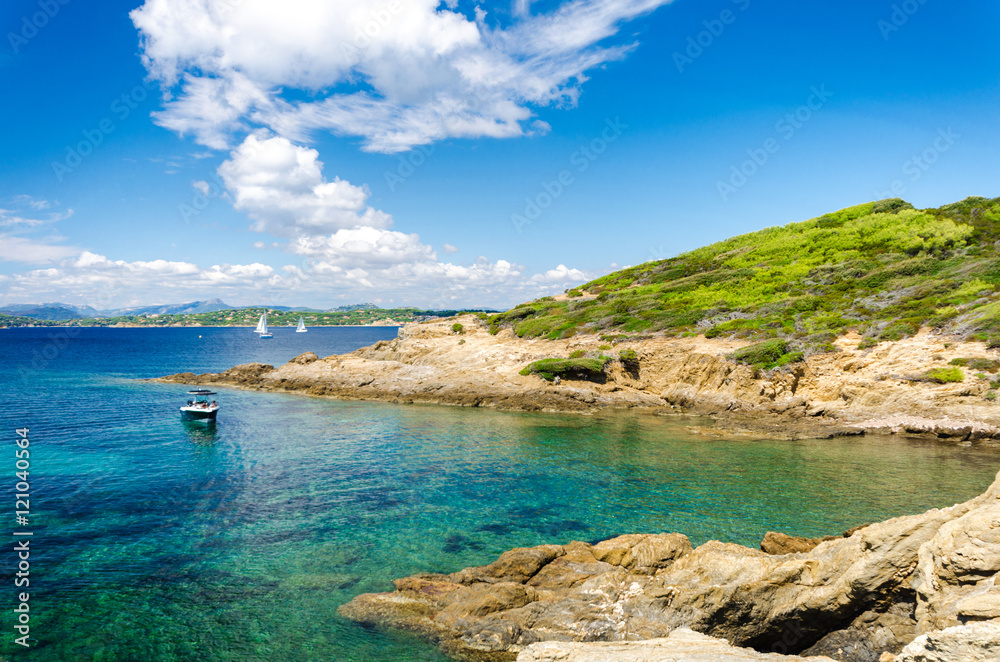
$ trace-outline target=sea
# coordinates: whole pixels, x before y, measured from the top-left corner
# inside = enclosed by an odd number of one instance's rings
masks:
[[[984,491],[1000,467],[997,450],[898,437],[860,437],[819,440],[729,439],[693,434],[680,418],[619,413],[595,416],[504,412],[467,408],[361,402],[220,388],[215,398],[222,407],[215,425],[184,422],[177,408],[187,400],[184,385],[151,382],[149,378],[186,371],[206,373],[253,361],[279,365],[308,350],[323,356],[346,352],[397,335],[391,327],[326,327],[299,334],[281,327],[266,341],[246,328],[24,328],[0,330],[0,482],[4,482],[0,531],[8,542],[0,551],[0,657],[43,662],[337,661],[400,662],[445,660],[435,648],[410,635],[362,627],[339,616],[336,609],[360,593],[392,590],[391,579],[421,572],[449,572],[490,562],[507,549],[546,543],[593,542],[624,533],[683,532],[697,545],[713,539],[755,546],[769,529],[808,536],[836,534],[856,525],[962,502]]]

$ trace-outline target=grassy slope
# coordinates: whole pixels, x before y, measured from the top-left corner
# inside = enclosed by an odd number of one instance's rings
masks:
[[[581,331],[630,332],[661,332],[671,336],[705,332],[708,337],[786,338],[808,353],[831,350],[830,340],[852,328],[869,337],[868,342],[906,337],[927,324],[965,337],[1000,338],[1000,252],[1000,199],[970,198],[938,209],[916,210],[899,198],[863,204],[810,220],[738,236],[666,260],[650,262],[615,272],[570,291],[566,302],[544,297],[488,319],[493,329],[509,326],[521,337],[567,337]]]

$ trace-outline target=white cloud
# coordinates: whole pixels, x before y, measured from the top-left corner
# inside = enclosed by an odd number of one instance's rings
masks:
[[[323,165],[314,149],[293,145],[288,139],[258,133],[249,135],[220,167],[218,172],[231,194],[235,208],[247,212],[255,222],[251,229],[281,236],[295,236],[305,234],[319,234],[363,226],[385,228],[392,224],[391,216],[366,205],[369,194],[367,187],[357,186],[335,177],[333,181],[327,181],[323,175]],[[202,191],[206,186],[204,182],[196,182],[195,187]]]
[[[624,23],[672,0],[569,0],[547,14],[530,15],[531,1],[514,0],[515,21],[507,27],[490,27],[481,8],[473,19],[436,0],[243,0],[237,3],[208,0],[149,0],[130,14],[142,37],[144,61],[151,75],[171,90],[156,121],[211,148],[226,148],[234,135],[264,126],[292,140],[305,141],[313,129],[363,137],[367,151],[393,152],[451,137],[509,137],[546,129],[545,123],[535,124],[532,107],[574,104],[587,71],[629,53],[633,43],[606,44]],[[295,89],[307,94],[286,95]]]
[[[444,253],[455,253],[459,251],[457,247],[449,243],[445,243],[442,248]]]
[[[0,233],[0,261],[17,262],[32,264],[43,264],[50,263],[77,253],[78,249],[23,237]]]
[[[267,264],[225,264],[202,267],[192,263],[161,260],[127,262],[87,251],[55,263],[50,267],[0,276],[0,302],[68,301],[103,308],[156,303],[175,303],[218,297],[231,304],[240,305],[265,302],[308,301],[317,306],[333,306],[377,299],[389,304],[440,308],[478,306],[504,307],[541,296],[557,293],[585,279],[571,280],[580,271],[563,267],[531,277],[522,266],[503,260],[490,261],[483,256],[467,266],[438,261],[422,251],[414,236],[382,231],[374,231],[403,242],[380,256],[382,261],[369,259],[371,254],[316,251],[306,265],[286,265],[277,270]],[[554,271],[566,274],[572,282],[559,282],[550,275]],[[407,254],[405,246],[418,255]]]
[[[31,264],[48,264],[78,253],[78,248],[59,244],[64,238],[54,233],[49,226],[73,216],[73,210],[59,211],[48,211],[39,216],[39,212],[52,209],[53,205],[50,201],[26,195],[16,195],[10,202],[11,209],[0,208],[0,229],[7,228],[0,233],[0,262],[17,262]],[[29,236],[40,231],[49,232],[46,236],[33,238]]]
[[[294,253],[331,265],[364,267],[369,266],[380,266],[437,259],[432,248],[421,243],[418,235],[378,229],[369,227],[352,229],[341,230],[329,236],[318,236],[300,237],[291,243],[290,250]]]
[[[558,283],[562,284],[573,283],[581,283],[588,280],[587,276],[584,272],[577,269],[572,269],[561,264],[556,268],[531,277],[533,282],[542,283]]]

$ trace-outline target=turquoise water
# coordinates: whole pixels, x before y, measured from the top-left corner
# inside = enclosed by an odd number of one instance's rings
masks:
[[[181,422],[177,412],[185,388],[136,380],[183,370],[216,370],[256,359],[277,365],[310,348],[325,356],[395,335],[395,329],[317,329],[301,335],[279,328],[273,341],[260,341],[247,329],[92,329],[62,340],[45,329],[0,330],[0,393],[7,404],[1,417],[8,443],[7,491],[13,532],[13,429],[31,428],[32,540],[31,591],[33,648],[26,652],[13,644],[14,554],[2,552],[2,651],[16,660],[65,661],[442,660],[434,649],[410,637],[364,629],[337,617],[336,608],[360,592],[389,590],[391,578],[424,571],[448,571],[489,562],[508,548],[552,542],[592,541],[627,532],[681,531],[697,544],[713,538],[755,546],[768,529],[811,535],[836,533],[853,525],[962,501],[983,491],[1000,467],[996,451],[911,440],[862,438],[796,442],[716,440],[690,435],[672,419],[623,415],[592,417],[506,413],[468,409],[330,401],[290,395],[223,390],[217,398],[223,407],[215,428]]]

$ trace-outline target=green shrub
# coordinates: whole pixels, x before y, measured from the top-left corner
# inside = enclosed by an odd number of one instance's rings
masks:
[[[879,337],[881,340],[897,341],[916,334],[919,330],[919,325],[908,320],[904,320],[888,325],[882,332]]]
[[[533,362],[520,371],[521,375],[534,374],[548,381],[552,381],[557,377],[564,379],[573,379],[589,381],[602,381],[605,377],[605,367],[610,357],[602,357],[595,359],[581,358],[567,359],[548,358]]]
[[[571,298],[582,297],[583,293],[578,289],[572,289],[566,292],[567,296]]]
[[[457,334],[461,334],[464,332],[464,328],[462,324],[458,323],[454,323],[451,328],[453,333]]]
[[[879,341],[878,339],[871,337],[864,337],[859,344],[858,347],[859,350],[865,350],[878,345]]]
[[[961,357],[950,360],[949,364],[954,366],[967,367],[973,370],[994,373],[1000,369],[1000,361],[986,358],[967,358]]]
[[[997,392],[994,390],[990,390],[984,395],[985,399],[991,401],[995,401],[997,398]]]
[[[585,356],[586,352],[583,350],[574,350],[569,356],[570,360],[571,359],[581,358]]]
[[[984,358],[974,358],[969,361],[969,365],[970,369],[994,373],[1000,369],[1000,363],[996,360]]]
[[[458,344],[461,345],[466,343],[466,340],[464,338],[459,340]]]
[[[878,201],[873,204],[871,212],[874,213],[897,213],[905,209],[913,209],[913,205],[899,198],[892,198]]]
[[[775,363],[773,367],[780,367],[792,363],[801,362],[804,357],[804,352],[791,352],[781,356]]]
[[[779,338],[748,346],[735,351],[731,356],[734,361],[752,366],[758,369],[770,369],[803,360],[803,352],[790,352],[788,342]]]
[[[950,368],[939,368],[930,370],[924,373],[923,378],[925,380],[941,384],[948,383],[964,382],[964,373],[960,367],[952,367]]]

